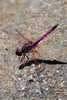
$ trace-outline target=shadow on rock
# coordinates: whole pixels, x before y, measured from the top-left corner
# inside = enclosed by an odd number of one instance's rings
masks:
[[[60,64],[67,64],[66,62],[59,61],[55,60],[51,61],[52,60],[47,60],[37,59],[38,63],[39,64],[43,63],[51,65],[52,63],[52,65],[55,64],[53,65]],[[19,67],[19,69],[22,69],[27,66],[32,66],[30,65],[34,64],[34,60],[32,60],[28,62],[23,65],[22,63]]]

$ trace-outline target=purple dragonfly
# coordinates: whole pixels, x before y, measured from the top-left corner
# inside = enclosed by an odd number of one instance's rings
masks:
[[[25,58],[27,57],[28,60],[29,58],[27,55],[28,53],[33,52],[34,55],[35,51],[37,53],[40,55],[38,52],[38,51],[35,50],[36,45],[42,40],[49,34],[57,28],[58,24],[57,24],[54,26],[41,36],[41,37],[34,41],[33,42],[27,38],[20,32],[16,29],[16,31],[28,42],[24,44],[21,48],[20,50],[18,47],[15,53],[17,56],[23,56],[22,62],[23,60],[23,66],[26,62]],[[11,36],[14,38],[18,40],[19,40],[21,39],[17,36]],[[35,64],[39,64],[36,62],[36,56],[34,59]],[[3,30],[4,32],[9,33],[7,31]]]

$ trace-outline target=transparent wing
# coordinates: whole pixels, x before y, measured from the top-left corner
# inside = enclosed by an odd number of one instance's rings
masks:
[[[32,42],[32,41],[28,39],[20,32],[16,29],[16,31],[20,34],[12,34],[12,32],[9,32],[5,30],[1,30],[13,38],[19,41],[21,42],[19,43],[23,43],[23,39],[24,39],[28,42]]]
[[[16,29],[16,30],[23,38],[29,42],[33,42],[31,40],[26,37],[20,32]]]

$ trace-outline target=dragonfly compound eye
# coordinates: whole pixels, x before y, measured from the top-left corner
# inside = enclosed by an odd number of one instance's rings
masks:
[[[22,54],[21,50],[18,48],[17,49],[15,53],[17,56],[21,56]]]

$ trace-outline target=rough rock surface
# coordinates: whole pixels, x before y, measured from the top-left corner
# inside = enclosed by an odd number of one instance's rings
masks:
[[[64,63],[67,62],[67,17],[67,0],[0,0],[0,100],[67,100],[67,64]],[[24,38],[21,46],[20,42],[13,38],[9,35],[10,34],[17,34],[16,30],[14,29],[17,29],[22,32],[25,36],[31,39],[32,41],[37,39],[39,37],[50,28],[56,24],[58,23],[59,24],[58,28],[47,37],[41,42],[39,44],[37,47],[37,49],[42,57],[43,58],[39,58],[38,56],[39,67],[35,66],[35,65],[32,60],[33,58],[31,54],[29,56],[30,60],[23,69],[22,66],[20,66],[22,63],[21,58],[16,56],[15,53],[15,51],[17,47],[21,47],[25,41],[24,42]],[[5,30],[8,31],[9,34],[6,34],[6,33],[1,30]]]

